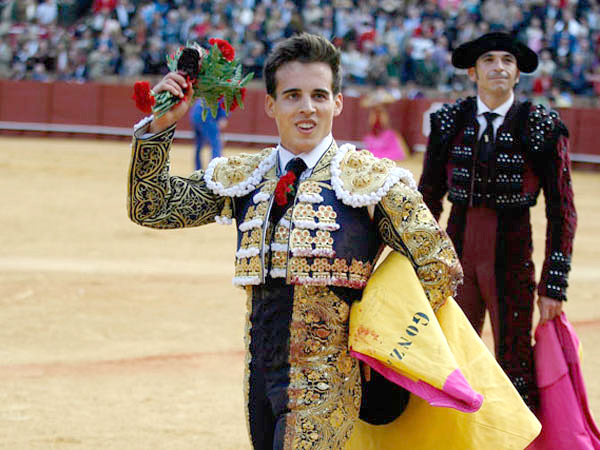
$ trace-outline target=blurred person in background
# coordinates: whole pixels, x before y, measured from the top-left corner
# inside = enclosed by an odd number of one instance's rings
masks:
[[[164,57],[165,52],[163,42],[158,37],[153,37],[147,40],[147,48],[142,53],[142,57],[145,63],[144,74],[155,75],[166,73],[167,69]]]
[[[572,58],[572,62],[569,68],[570,80],[570,90],[577,95],[590,95],[592,91],[591,83],[588,80],[587,75],[592,68],[585,64],[585,57],[582,53],[576,52]]]
[[[35,16],[39,24],[44,25],[49,25],[57,22],[58,18],[58,6],[55,0],[41,0],[41,3],[38,4],[36,11]]]
[[[10,37],[6,34],[0,34],[0,78],[8,79],[12,77],[12,73],[13,52],[10,43]]]
[[[428,48],[424,51],[423,58],[416,61],[415,64],[415,78],[420,86],[431,89],[438,88],[440,81],[440,69],[436,61],[433,57],[433,49]]]
[[[119,2],[119,0],[94,0],[92,7],[92,9],[93,13],[97,13],[105,10],[109,12],[109,13],[116,9],[117,5]]]
[[[256,78],[261,79],[260,75],[265,61],[265,50],[264,45],[260,40],[248,42],[244,47],[246,54],[241,56],[241,62],[244,69],[244,73],[254,72]]]
[[[368,122],[369,126],[369,132],[362,139],[369,151],[379,158],[386,158],[396,161],[401,161],[409,154],[409,150],[404,138],[390,125],[390,117],[387,108],[396,102],[397,98],[392,94],[385,84],[383,80],[379,80],[375,85],[361,100],[361,106],[369,110]]]
[[[218,108],[216,118],[211,114],[210,110],[206,110],[206,118],[202,117],[206,107],[202,99],[199,99],[190,109],[189,117],[193,127],[195,136],[195,152],[194,161],[195,169],[198,170],[205,168],[202,161],[202,151],[205,145],[209,144],[212,152],[210,160],[221,156],[222,148],[223,143],[221,133],[227,125],[228,121],[228,117],[225,111],[222,107]]]
[[[89,71],[88,73],[90,80],[98,80],[114,74],[114,65],[115,63],[114,56],[107,44],[103,44],[89,54],[88,63]]]
[[[165,23],[161,30],[161,37],[163,41],[167,44],[175,44],[181,42],[180,29],[181,31],[182,23],[180,17],[180,13],[176,10],[172,8],[167,14]]]
[[[135,46],[127,46],[123,52],[123,60],[120,69],[119,74],[126,78],[139,78],[143,74],[144,68],[144,62],[140,56],[139,47]]]

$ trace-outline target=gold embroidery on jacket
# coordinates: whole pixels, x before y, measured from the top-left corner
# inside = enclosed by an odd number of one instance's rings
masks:
[[[262,161],[273,152],[273,148],[267,148],[256,154],[243,154],[234,156],[227,158],[221,163],[217,164],[213,173],[213,180],[222,184],[224,188],[229,188],[235,185],[246,181],[257,168]]]
[[[169,148],[171,144],[175,127],[173,126],[147,139],[134,138],[132,144],[132,157],[129,174],[128,197],[128,213],[131,220],[138,224],[154,228],[177,228],[197,226],[213,222],[218,214],[225,208],[225,197],[220,197],[212,193],[204,180],[202,171],[195,172],[188,179],[169,175]]]
[[[388,159],[380,159],[375,157],[372,153],[367,150],[348,151],[340,164],[341,170],[340,178],[344,186],[350,191],[356,194],[369,194],[376,191],[383,186],[391,170],[396,167],[395,163]]]
[[[250,366],[252,359],[250,350],[251,334],[250,336],[252,326],[250,318],[252,313],[252,286],[246,286],[246,303],[247,307],[246,311],[244,340],[245,350],[245,357],[244,378],[243,389],[245,401],[244,403],[247,431],[251,443],[252,441],[250,430],[249,397],[250,389]]]
[[[448,296],[455,296],[458,283],[462,280],[462,269],[452,244],[446,233],[441,228],[423,202],[419,193],[411,189],[402,183],[396,183],[378,205],[384,216],[378,223],[380,233],[386,244],[409,257],[412,261],[425,292],[434,310],[439,309],[444,303]]]
[[[290,331],[290,382],[288,393],[290,413],[286,417],[286,425],[284,449],[343,449],[350,436],[354,424],[358,417],[361,396],[360,375],[357,361],[349,355],[347,346],[348,332],[349,306],[326,287],[306,286],[296,286],[294,297],[294,306]]]

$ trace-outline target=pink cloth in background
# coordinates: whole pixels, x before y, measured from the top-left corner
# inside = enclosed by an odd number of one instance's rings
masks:
[[[579,352],[580,343],[574,330],[563,312],[559,317],[536,328],[535,335],[536,342],[534,351],[537,381],[540,393],[540,404],[538,418],[542,424],[542,431],[538,438],[526,449],[531,450],[600,450],[600,433],[590,412],[581,368]]]
[[[372,134],[364,136],[363,140],[368,150],[376,156],[380,158],[388,158],[395,161],[403,160],[406,157],[407,149],[403,148],[405,144],[403,142],[392,129],[385,129],[376,135]]]

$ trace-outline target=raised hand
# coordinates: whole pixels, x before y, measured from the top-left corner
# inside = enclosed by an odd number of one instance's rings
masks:
[[[185,77],[181,74],[177,72],[170,72],[152,89],[155,95],[166,90],[176,97],[180,97],[181,101],[167,112],[160,117],[155,116],[149,127],[149,132],[153,133],[157,133],[167,128],[180,119],[187,113],[192,103],[193,92],[193,88],[191,84],[187,82]]]

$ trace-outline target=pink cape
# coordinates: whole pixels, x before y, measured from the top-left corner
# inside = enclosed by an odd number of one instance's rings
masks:
[[[540,393],[540,406],[538,417],[542,425],[542,431],[538,438],[526,449],[533,450],[600,450],[600,433],[590,412],[580,363],[580,343],[564,312],[559,317],[536,328],[535,335],[536,342],[534,352],[536,368],[536,376]]]
[[[404,159],[408,150],[403,139],[396,134],[392,129],[385,129],[376,135],[370,134],[364,136],[363,140],[367,149],[377,157],[382,158],[388,158],[394,161],[399,161]]]

